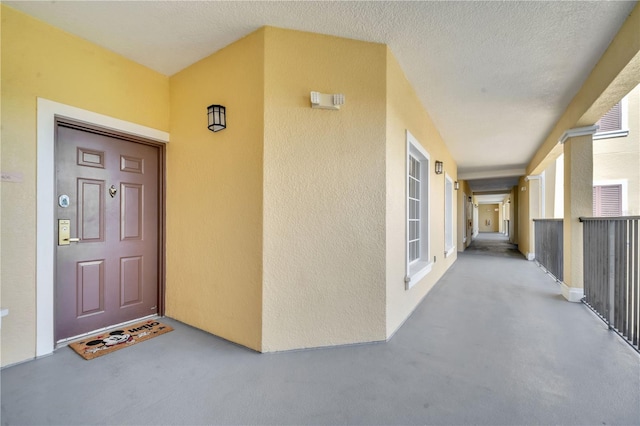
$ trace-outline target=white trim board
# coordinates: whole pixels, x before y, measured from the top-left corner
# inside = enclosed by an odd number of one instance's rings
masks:
[[[55,266],[54,234],[55,212],[54,208],[55,188],[55,117],[64,117],[97,125],[108,129],[165,143],[169,142],[169,133],[82,109],[41,98],[37,98],[37,214],[36,220],[37,238],[36,283],[36,357],[47,355],[54,351],[54,288]]]
[[[580,302],[584,296],[584,292],[583,288],[570,287],[563,282],[561,282],[561,290],[563,295],[567,301],[572,302]]]
[[[597,130],[597,126],[593,125],[594,126],[588,126],[577,128],[570,129],[564,132],[564,133],[558,141],[560,144],[564,144],[568,139],[575,137],[590,135],[594,135]]]

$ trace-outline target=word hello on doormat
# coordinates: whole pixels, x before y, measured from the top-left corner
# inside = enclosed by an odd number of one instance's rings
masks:
[[[69,345],[72,349],[84,358],[88,360],[125,348],[168,332],[172,331],[173,328],[156,320],[149,320],[142,322],[133,324],[114,330],[101,333],[70,344]]]

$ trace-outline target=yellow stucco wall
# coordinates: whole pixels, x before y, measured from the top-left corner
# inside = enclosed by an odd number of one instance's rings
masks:
[[[457,251],[445,259],[444,254],[444,193],[445,183],[444,174],[436,175],[433,167],[429,170],[430,184],[430,252],[436,259],[430,273],[409,290],[405,290],[405,244],[406,201],[405,197],[406,175],[406,129],[410,132],[430,154],[432,164],[437,160],[444,162],[444,171],[457,181],[457,166],[447,149],[439,133],[406,77],[392,53],[387,50],[387,91],[386,196],[386,280],[387,284],[386,297],[387,312],[386,318],[387,338],[394,333],[438,280],[457,258]],[[457,203],[453,202],[453,211],[454,223],[457,216]],[[454,227],[454,242],[457,241],[458,227]]]
[[[499,204],[481,204],[478,209],[479,221],[479,232],[498,232],[500,228],[499,224],[500,206]]]
[[[185,69],[171,77],[171,141],[167,150],[167,242],[166,315],[256,350],[261,350],[262,282],[262,234],[264,90],[264,30],[259,30]],[[227,129],[214,133],[207,129],[207,105],[221,104],[227,107]]]
[[[526,257],[528,254],[533,252],[533,248],[530,237],[530,231],[533,222],[530,215],[529,184],[532,181],[525,181],[524,177],[520,177],[517,188],[517,211],[518,219],[517,230],[518,248],[521,253]],[[525,191],[521,190],[525,187]]]
[[[579,221],[579,217],[589,217],[592,213],[592,196],[593,144],[591,135],[583,135],[569,138],[563,145],[564,151],[564,191],[563,250],[563,282],[570,287],[583,288],[583,238],[582,225]]]
[[[385,336],[385,244],[385,66],[386,46],[315,34],[266,27],[265,72],[264,228],[263,351],[268,352],[299,348],[384,340]],[[320,110],[310,108],[310,90],[325,93],[344,93],[346,100],[340,111]]]
[[[2,183],[2,306],[11,309],[2,326],[2,366],[35,356],[36,148],[36,100],[37,96],[171,133],[171,143],[167,145],[166,272],[166,315],[263,352],[383,340],[391,336],[456,258],[455,253],[444,260],[444,177],[431,171],[431,253],[437,259],[430,274],[409,291],[404,290],[406,129],[412,131],[434,160],[444,161],[446,171],[455,181],[457,169],[439,134],[392,54],[384,45],[266,27],[254,33],[169,78],[2,5],[2,172],[23,173],[22,183]],[[308,92],[345,93],[346,102],[341,111],[311,110]],[[214,102],[227,106],[228,129],[215,134],[206,129],[206,107]]]
[[[1,183],[1,233],[2,237],[1,258],[1,306],[9,309],[9,315],[2,319],[2,366],[35,357],[36,313],[35,297],[36,289],[36,98],[40,97],[165,131],[169,129],[169,78],[115,54],[2,5],[1,45],[2,125],[1,171],[23,174],[22,183]]]
[[[518,196],[519,190],[518,186],[514,186],[511,190],[509,197],[511,201],[509,204],[510,213],[509,214],[510,218],[509,227],[509,241],[515,244],[519,244],[518,231],[519,233],[519,198]]]
[[[640,84],[627,95],[628,108],[627,115],[629,136],[606,139],[597,139],[593,141],[593,178],[594,182],[611,183],[617,183],[624,180],[627,184],[626,189],[627,202],[628,206],[627,210],[622,212],[623,215],[640,215]]]

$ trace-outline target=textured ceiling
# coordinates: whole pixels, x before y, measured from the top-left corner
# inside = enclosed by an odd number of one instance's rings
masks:
[[[501,177],[499,178],[490,178],[470,180],[469,183],[470,188],[474,193],[491,192],[495,193],[500,191],[509,192],[512,188],[518,184],[518,177]]]
[[[173,74],[264,25],[308,31],[388,44],[400,63],[458,164],[460,173],[486,178],[497,176],[493,170],[523,170],[634,7],[636,2],[538,2],[480,2],[405,2],[301,1],[297,2],[147,1],[81,1],[21,2],[4,1],[10,6],[113,51],[167,75]]]

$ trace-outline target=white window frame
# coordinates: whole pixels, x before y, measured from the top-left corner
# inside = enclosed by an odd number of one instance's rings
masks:
[[[445,201],[444,205],[445,209],[444,213],[445,217],[445,248],[444,257],[446,258],[454,252],[456,247],[454,239],[454,224],[455,220],[454,215],[454,186],[453,179],[445,172]]]
[[[597,132],[592,136],[593,140],[606,139],[613,138],[624,137],[628,136],[629,132],[629,125],[628,120],[629,116],[628,103],[628,96],[624,96],[620,102],[621,106],[620,110],[621,114],[621,129],[612,131],[604,132]]]
[[[405,287],[406,290],[410,289],[430,272],[432,267],[430,244],[430,201],[431,163],[429,154],[414,136],[407,129],[406,134],[405,203],[406,201],[405,234],[405,260],[406,264]],[[419,258],[413,261],[409,261],[409,188],[409,175],[410,159],[412,156],[420,162],[420,179],[421,183],[420,188],[420,254]]]
[[[463,225],[461,231],[462,229],[463,235],[463,243],[464,243],[466,243],[467,239],[467,210],[468,196],[467,194],[463,192],[463,213],[463,219],[462,223]],[[466,246],[463,244],[463,248],[464,247]]]

